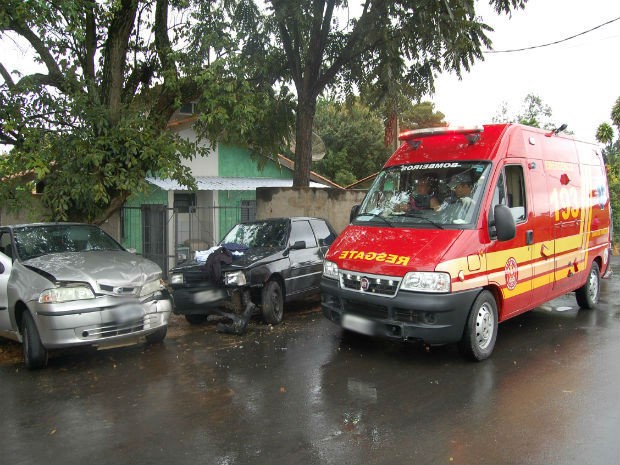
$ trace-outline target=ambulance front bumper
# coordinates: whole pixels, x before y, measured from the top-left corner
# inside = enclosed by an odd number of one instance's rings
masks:
[[[476,289],[446,294],[436,294],[400,291],[393,297],[374,295],[340,288],[337,281],[329,278],[321,278],[322,312],[330,320],[346,329],[371,336],[402,340],[416,340],[431,344],[441,344],[457,342],[461,339],[468,315],[474,300],[482,289]]]

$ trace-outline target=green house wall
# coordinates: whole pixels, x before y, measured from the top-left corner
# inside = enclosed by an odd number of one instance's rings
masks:
[[[271,160],[267,160],[260,168],[257,160],[252,159],[250,151],[242,147],[219,144],[218,149],[218,177],[265,178],[292,179],[293,173],[288,169]],[[147,204],[163,205],[168,206],[168,192],[156,186],[152,186],[148,191],[134,195],[127,201],[123,210],[123,223],[121,243],[126,247],[135,248],[138,253],[142,253],[142,223],[141,206]],[[241,220],[240,209],[243,200],[256,200],[256,191],[218,191],[217,198],[219,208],[219,232],[220,238]]]
[[[239,147],[220,144],[218,154],[219,177],[228,177],[259,178],[293,179],[293,172],[269,159],[260,169],[259,163],[251,158],[249,150]],[[256,200],[256,191],[219,191],[218,196],[218,203],[220,207],[235,207],[233,208],[221,208],[219,218],[219,233],[221,238],[236,224],[240,221],[240,208],[242,200]]]
[[[219,176],[224,177],[272,178],[283,179],[292,179],[293,173],[288,169],[283,167],[271,160],[267,160],[260,170],[258,161],[251,158],[250,151],[244,148],[219,144],[218,156]]]
[[[142,254],[142,221],[141,206],[147,204],[162,205],[167,206],[168,202],[168,193],[157,186],[152,185],[147,191],[132,195],[125,204],[125,208],[122,209],[122,231],[121,244],[127,248],[134,248],[138,254]]]

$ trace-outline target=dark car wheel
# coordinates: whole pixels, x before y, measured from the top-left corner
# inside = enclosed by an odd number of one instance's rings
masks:
[[[487,291],[483,291],[475,300],[470,311],[462,338],[459,344],[459,351],[466,357],[475,361],[481,361],[489,357],[493,351],[496,340],[498,327],[498,318],[497,305],[492,294]]]
[[[160,343],[165,339],[167,332],[167,325],[159,328],[154,332],[145,336],[147,343],[152,344]]]
[[[593,309],[598,302],[600,293],[600,273],[598,264],[594,260],[585,284],[580,288],[575,291],[576,299],[580,308],[585,309]]]
[[[283,310],[284,302],[282,289],[278,281],[271,280],[264,286],[262,296],[262,316],[266,323],[276,325],[282,322],[283,316]]]
[[[43,345],[34,321],[30,313],[26,311],[23,316],[22,325],[22,334],[23,344],[22,344],[25,366],[29,369],[33,370],[43,368],[47,365],[48,357],[48,352]]]
[[[208,315],[202,314],[187,314],[186,313],[185,318],[187,322],[193,325],[196,325],[204,323],[207,319]]]

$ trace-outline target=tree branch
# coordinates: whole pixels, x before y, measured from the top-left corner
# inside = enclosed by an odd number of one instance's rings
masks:
[[[120,0],[120,8],[116,10],[108,28],[108,37],[106,41],[104,52],[103,87],[102,100],[110,108],[110,116],[113,121],[119,118],[123,85],[126,54],[130,35],[133,28],[138,5],[138,0]]]
[[[168,12],[169,0],[157,0],[156,5],[154,30],[155,40],[155,45],[158,56],[164,72],[169,71],[173,71],[172,76],[175,81],[178,77],[176,66],[176,63],[172,60],[171,55],[172,48],[168,34]]]
[[[27,40],[37,53],[48,70],[48,75],[37,73],[29,76],[25,76],[19,80],[18,85],[26,82],[32,84],[49,85],[55,87],[64,92],[70,90],[70,87],[53,56],[40,38],[26,25],[15,20],[10,20],[9,24],[9,28]]]
[[[0,63],[0,74],[3,78],[9,89],[10,89],[14,88],[15,84],[10,74],[6,69],[2,63]]]

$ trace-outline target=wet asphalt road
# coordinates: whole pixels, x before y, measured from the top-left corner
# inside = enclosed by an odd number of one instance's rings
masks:
[[[0,464],[182,464],[276,464],[281,463],[388,464],[411,463],[480,464],[620,464],[620,257],[614,257],[614,276],[602,284],[601,303],[596,311],[577,311],[573,294],[500,325],[497,345],[492,358],[479,364],[462,360],[454,346],[426,348],[345,335],[321,315],[316,302],[308,302],[285,315],[285,324],[272,328],[253,321],[244,337],[217,334],[213,323],[194,327],[176,317],[164,344],[157,346],[137,345],[105,350],[81,350],[55,354],[46,370],[31,373],[22,367],[17,344],[0,340]]]

